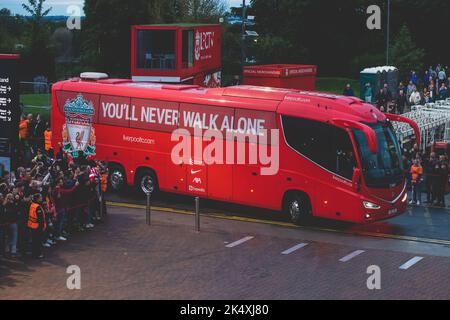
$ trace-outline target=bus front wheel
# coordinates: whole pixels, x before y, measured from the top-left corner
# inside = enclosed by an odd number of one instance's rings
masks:
[[[293,223],[297,225],[303,223],[308,222],[312,216],[311,209],[311,205],[309,199],[306,195],[298,193],[292,193],[287,196],[284,205],[284,210],[288,215]]]

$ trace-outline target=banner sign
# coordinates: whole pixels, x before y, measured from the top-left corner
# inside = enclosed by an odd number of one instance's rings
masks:
[[[228,133],[233,133],[260,137],[267,136],[268,130],[277,129],[275,113],[262,111],[239,109],[228,107],[209,106],[147,99],[139,99],[126,97],[67,92],[58,92],[57,96],[60,107],[66,116],[66,126],[64,134],[66,149],[72,152],[80,150],[89,152],[94,145],[86,139],[93,136],[95,141],[94,129],[92,127],[92,123],[138,129],[171,133],[178,128],[185,129],[193,134],[195,129],[220,131],[224,136]]]
[[[20,114],[19,100],[18,69],[19,55],[5,54],[0,54],[0,164],[2,172],[7,171],[11,171],[11,165],[17,144],[18,138],[18,126]]]
[[[262,66],[246,66],[244,69],[244,75],[252,77],[267,77],[284,78],[297,77],[311,75],[315,75],[317,72],[317,66],[309,65],[302,66],[268,65]]]

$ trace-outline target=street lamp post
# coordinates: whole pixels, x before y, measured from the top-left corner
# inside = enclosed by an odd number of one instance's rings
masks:
[[[390,10],[391,4],[391,0],[387,0],[387,36],[386,57],[386,65],[389,65],[389,59],[390,41],[390,17],[391,13]]]
[[[246,0],[243,0],[242,14],[242,18],[241,37],[241,64],[242,70],[241,77],[243,77],[244,68],[245,62],[245,54],[246,56],[245,44],[246,34],[245,36],[246,26],[245,22],[246,20]]]

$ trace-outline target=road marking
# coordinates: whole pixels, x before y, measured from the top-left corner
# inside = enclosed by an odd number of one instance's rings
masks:
[[[360,255],[366,252],[364,251],[366,250],[359,250],[355,251],[340,259],[339,261],[342,262],[347,262]]]
[[[433,239],[408,236],[403,236],[391,234],[387,234],[372,232],[345,230],[339,230],[330,228],[302,226],[298,226],[291,223],[259,219],[255,218],[249,218],[233,215],[225,215],[221,213],[208,213],[206,216],[210,218],[243,222],[256,223],[281,227],[295,229],[317,231],[356,236],[364,236],[378,238],[427,243],[430,244],[436,244],[450,246],[450,240]],[[194,215],[196,213],[188,210],[174,209],[166,207],[157,207],[151,206],[152,210],[168,213],[172,213],[186,215]],[[107,205],[133,209],[145,209],[146,205],[140,205],[127,203],[123,203],[107,201]]]
[[[416,264],[424,259],[425,258],[421,257],[418,256],[413,258],[401,266],[400,267],[399,269],[403,270],[407,270]]]
[[[282,251],[282,255],[288,255],[305,247],[309,244],[307,243],[301,243],[291,248],[286,250],[283,253]]]
[[[229,244],[225,247],[229,248],[232,248],[242,244],[253,239],[255,237],[251,236],[248,236],[232,243]]]

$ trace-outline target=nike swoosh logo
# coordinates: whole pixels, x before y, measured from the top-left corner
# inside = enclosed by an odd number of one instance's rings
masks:
[[[191,170],[191,173],[192,175],[200,173],[202,170],[196,170],[198,171]]]

